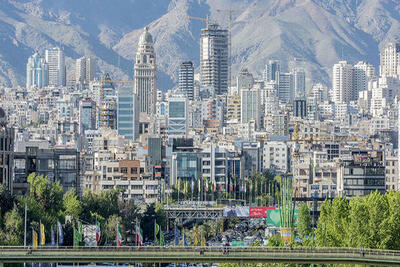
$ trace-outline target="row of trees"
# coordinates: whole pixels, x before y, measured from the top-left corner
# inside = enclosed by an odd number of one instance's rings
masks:
[[[380,249],[387,249],[400,250],[400,192],[391,191],[385,194],[372,193],[364,197],[357,197],[349,200],[345,198],[336,198],[332,201],[325,201],[321,206],[320,211],[320,215],[315,232],[315,246],[320,247],[344,247]],[[299,221],[297,231],[303,241],[302,246],[312,246],[311,238],[312,236],[310,212],[305,204],[302,204],[299,211]]]
[[[94,224],[99,221],[101,225],[101,239],[100,244],[112,244],[115,240],[116,226],[119,221],[124,235],[133,235],[136,222],[140,222],[143,227],[144,236],[148,238],[152,237],[153,229],[149,224],[149,220],[156,220],[161,227],[165,229],[166,219],[162,204],[153,205],[148,207],[145,213],[141,212],[138,206],[132,201],[124,201],[120,199],[121,192],[116,189],[102,191],[101,193],[95,194],[89,191],[85,191],[79,200],[76,190],[70,190],[64,194],[63,189],[59,182],[52,183],[45,177],[41,176],[37,176],[33,173],[28,178],[28,182],[30,186],[30,190],[26,196],[16,198],[11,195],[5,187],[0,187],[0,245],[22,245],[24,232],[24,216],[25,204],[27,207],[27,219],[28,233],[27,237],[28,245],[31,241],[31,237],[32,229],[39,232],[39,225],[40,221],[45,227],[46,240],[50,240],[51,230],[51,226],[54,230],[58,221],[63,224],[64,236],[64,245],[73,245],[73,224],[79,220],[85,224]],[[67,217],[72,218],[71,223],[64,223]]]

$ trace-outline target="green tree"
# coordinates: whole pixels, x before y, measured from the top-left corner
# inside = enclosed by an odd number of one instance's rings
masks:
[[[50,226],[56,224],[58,220],[62,221],[63,217],[63,189],[59,182],[51,183],[47,178],[42,175],[37,177],[34,172],[28,176],[28,182],[30,186],[30,191],[26,196],[22,198],[19,204],[21,210],[26,202],[28,209],[28,225],[31,225],[32,222],[37,222],[41,221],[45,225],[46,229],[46,233],[50,233]]]
[[[316,231],[316,242],[317,246],[324,247],[345,247],[348,243],[347,229],[349,224],[349,206],[346,198],[342,197],[340,198],[335,198],[332,203],[326,200],[321,206],[320,211],[320,215]]]
[[[132,237],[135,231],[136,220],[140,221],[140,208],[135,204],[134,200],[130,199],[131,200],[121,201],[119,203],[119,215],[122,219],[122,223],[130,233]],[[134,236],[131,240],[135,240]]]
[[[117,227],[117,223],[119,222],[121,226],[121,229],[123,237],[124,237],[125,229],[123,225],[121,224],[122,218],[116,215],[112,215],[107,219],[104,230],[102,234],[106,244],[116,245],[116,239]]]
[[[82,204],[77,195],[75,189],[72,189],[65,194],[63,198],[63,205],[65,212],[64,211],[65,215],[73,216],[71,217],[75,218],[78,218],[82,211]]]
[[[398,250],[400,249],[400,226],[399,228],[400,220],[400,191],[391,191],[385,195],[388,205],[388,215],[383,221],[379,230],[382,237],[380,241],[379,247],[383,249],[387,249]]]
[[[0,184],[0,223],[1,221],[2,216],[3,217],[5,213],[13,208],[15,202],[15,198],[13,197],[5,184]],[[1,227],[1,223],[0,225]]]
[[[303,239],[311,234],[311,218],[310,211],[306,203],[304,202],[300,205],[298,215],[298,222],[297,231],[299,234]]]
[[[161,229],[166,229],[167,222],[167,218],[166,213],[164,209],[164,207],[162,203],[159,203],[157,202],[154,207],[157,223],[160,225]]]
[[[110,190],[105,190],[98,194],[96,194],[88,190],[84,191],[81,201],[82,205],[82,209],[81,218],[85,221],[94,223],[98,217],[99,220],[104,221],[112,215],[119,214],[119,209],[118,205],[120,196],[120,190],[116,189],[112,189]]]
[[[22,245],[23,223],[23,219],[21,215],[19,213],[17,207],[14,207],[13,209],[6,212],[4,216],[4,231],[0,231],[0,244],[5,245],[11,246],[15,246]]]

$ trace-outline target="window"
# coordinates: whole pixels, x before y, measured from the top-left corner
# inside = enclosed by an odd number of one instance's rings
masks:
[[[127,171],[127,167],[121,167],[121,173],[125,173],[126,175]]]
[[[108,173],[111,173],[112,172],[112,168],[110,167],[108,167],[107,170]]]

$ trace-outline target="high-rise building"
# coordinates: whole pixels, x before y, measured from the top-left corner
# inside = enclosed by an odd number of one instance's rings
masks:
[[[293,74],[291,73],[284,73],[278,72],[277,75],[278,91],[278,95],[279,101],[286,103],[292,103],[294,99],[295,94],[294,89],[294,83]]]
[[[134,93],[138,96],[139,100],[139,111],[146,114],[150,115],[154,115],[156,112],[157,88],[156,90],[157,75],[156,56],[153,44],[153,40],[152,36],[149,32],[147,26],[139,39],[138,48],[136,56],[136,60],[134,68]]]
[[[247,123],[251,121],[255,121],[256,127],[257,128],[261,127],[260,126],[261,120],[261,106],[260,91],[261,90],[257,89],[252,88],[254,89],[242,89],[241,92],[241,123]]]
[[[366,63],[368,62],[360,61],[353,67],[353,100],[357,100],[355,99],[358,98],[359,92],[364,91],[368,89],[368,83],[375,75],[375,69],[373,65]]]
[[[118,116],[117,114],[118,122],[118,134],[123,135],[127,138],[132,140],[136,140],[139,136],[139,116],[138,101],[137,97],[133,92],[132,87],[127,86],[125,87],[120,87],[118,90]]]
[[[400,75],[400,43],[395,43],[392,42],[388,43],[380,54],[380,76],[396,76]]]
[[[243,69],[238,73],[237,78],[237,87],[238,95],[240,95],[241,90],[244,89],[250,89],[253,87],[254,83],[254,79],[252,74],[246,69]]]
[[[27,64],[26,83],[26,88],[30,88],[34,87],[38,88],[42,88],[48,85],[48,77],[49,75],[48,70],[48,66],[44,58],[40,57],[38,53],[36,53],[29,57]]]
[[[96,108],[96,102],[89,98],[90,99],[84,99],[80,101],[80,110],[79,118],[80,130],[80,134],[82,135],[84,134],[86,130],[95,130],[96,128],[96,113],[97,115]]]
[[[177,136],[186,137],[188,134],[188,107],[187,103],[188,101],[184,95],[180,96],[176,95],[178,96],[173,96],[168,99],[168,136],[172,136],[177,137]]]
[[[228,31],[219,28],[218,24],[208,24],[207,27],[201,30],[200,51],[200,74],[201,86],[208,89],[212,96],[226,94],[228,90]]]
[[[179,88],[182,93],[190,100],[194,100],[194,70],[193,63],[190,61],[185,61],[187,62],[182,62],[179,67]]]
[[[296,68],[291,72],[293,73],[293,77],[294,89],[295,97],[301,97],[301,98],[305,97],[306,89],[305,75],[305,71],[302,69]]]
[[[100,110],[99,117],[99,127],[113,129],[117,129],[117,97],[115,88],[110,77],[108,73],[103,77],[102,76],[99,91],[100,89],[99,96],[99,106]]]
[[[86,81],[88,82],[93,81],[96,77],[96,75],[97,61],[95,57],[89,56],[91,57],[86,57]]]
[[[278,60],[269,60],[265,67],[263,75],[264,81],[268,82],[272,81],[276,81],[278,77],[277,78],[276,72],[280,72],[280,61]]]
[[[56,47],[50,49],[46,49],[45,54],[45,58],[46,62],[48,65],[49,75],[48,84],[52,86],[65,86],[66,84],[66,69],[65,62],[64,53],[60,48]]]
[[[82,57],[76,60],[75,69],[75,82],[78,84],[83,84],[86,78],[86,58],[84,57]]]
[[[332,89],[333,93],[332,100],[335,104],[346,103],[354,99],[353,84],[353,66],[347,63],[347,61],[339,61],[339,63],[335,64],[333,67]]]
[[[93,57],[82,57],[76,60],[75,76],[75,80],[77,84],[88,83],[94,80],[95,79],[96,71],[96,59]]]

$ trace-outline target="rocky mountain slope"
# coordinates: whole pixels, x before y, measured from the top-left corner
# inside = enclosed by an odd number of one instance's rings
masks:
[[[64,49],[67,59],[69,75],[73,75],[74,60],[83,55],[94,55],[98,58],[99,72],[110,72],[115,79],[132,78],[133,73],[132,69],[139,36],[145,26],[149,26],[155,41],[159,71],[159,89],[169,89],[176,83],[177,67],[182,60],[193,60],[197,67],[199,62],[199,34],[205,22],[189,19],[186,15],[202,17],[210,13],[211,19],[228,28],[229,12],[217,10],[234,9],[232,25],[232,43],[233,77],[243,66],[260,76],[267,59],[281,59],[284,65],[295,58],[299,58],[306,63],[308,76],[314,80],[329,84],[330,69],[334,63],[343,58],[353,63],[361,60],[365,60],[377,66],[379,62],[379,48],[399,35],[400,31],[400,0],[151,0],[84,0],[0,0],[0,84],[7,86],[25,85],[26,59],[35,51],[42,53],[46,47],[59,45]]]

